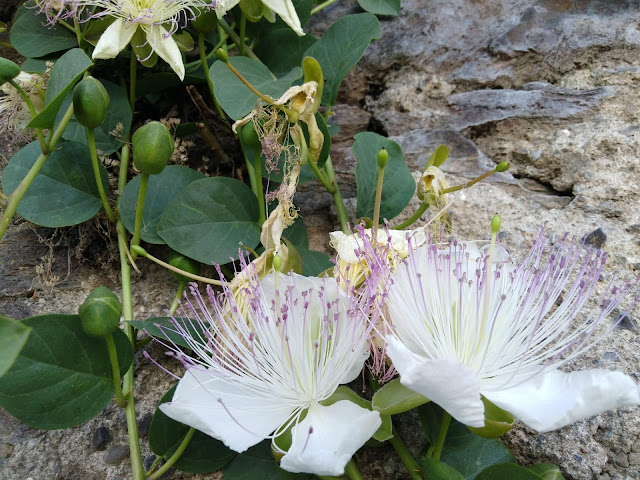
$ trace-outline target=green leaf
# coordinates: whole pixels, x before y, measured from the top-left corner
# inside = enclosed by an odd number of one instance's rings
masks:
[[[376,17],[368,12],[360,14],[348,15],[339,19],[327,30],[322,38],[308,49],[304,56],[312,56],[320,63],[326,82],[323,93],[322,104],[330,106],[335,105],[339,86],[346,75],[360,59],[371,42],[379,37],[381,33],[379,23]]]
[[[168,205],[159,223],[157,231],[160,237],[173,249],[182,254],[206,264],[224,264],[237,257],[240,243],[252,248],[258,244],[260,237],[259,214],[256,197],[248,186],[235,179],[224,177],[203,178],[190,184],[181,191]]]
[[[514,463],[501,463],[503,464],[492,465],[486,468],[475,477],[478,480],[541,480],[541,477],[527,468],[519,466]]]
[[[423,478],[426,480],[464,480],[464,476],[459,472],[450,466],[441,461],[434,458],[425,458],[423,464]]]
[[[358,3],[362,9],[368,12],[376,15],[393,16],[398,16],[400,12],[401,2],[400,0],[358,0]]]
[[[213,64],[210,70],[210,76],[213,81],[216,96],[225,112],[234,120],[240,119],[254,109],[258,100],[257,96],[249,90],[223,62],[218,61]],[[298,67],[293,68],[289,73],[281,78],[276,79],[266,66],[261,63],[246,57],[237,56],[230,59],[230,63],[262,94],[271,96],[275,99],[279,98],[290,86],[292,82],[302,77],[302,70]]]
[[[202,474],[212,472],[221,468],[237,455],[234,451],[230,450],[221,442],[199,431],[196,431],[187,447],[174,466],[181,471],[194,474]],[[185,437],[190,427],[171,419],[157,408],[153,416],[149,430],[149,446],[154,453],[166,459],[170,458]],[[173,386],[162,398],[159,404],[170,402],[173,397],[176,386]]]
[[[65,141],[59,143],[49,157],[22,199],[17,209],[17,213],[32,222],[42,226],[54,228],[78,224],[90,219],[99,211],[102,206],[94,176],[88,147],[78,142]],[[40,154],[39,144],[36,140],[16,153],[5,168],[2,177],[3,190],[8,194],[14,191],[25,176]],[[104,166],[99,165],[103,187],[108,190],[108,176]]]
[[[53,52],[69,49],[77,46],[77,40],[74,34],[61,25],[51,26],[45,25],[47,20],[44,14],[36,15],[36,4],[31,1],[20,7],[14,23],[10,31],[10,41],[13,47],[22,55],[26,57],[40,57]]]
[[[205,177],[203,174],[184,166],[176,165],[169,165],[159,174],[150,176],[148,183],[143,213],[141,232],[142,240],[154,244],[164,244],[165,242],[158,234],[157,229],[161,218],[168,205],[186,186]],[[133,234],[135,223],[135,216],[138,190],[141,177],[137,175],[128,183],[123,191],[120,203],[121,218],[129,232]]]
[[[406,387],[400,383],[400,379],[396,378],[382,386],[374,395],[372,399],[372,405],[374,409],[385,415],[392,415],[411,410],[416,407],[424,404],[430,401],[430,400],[418,393]]]
[[[463,474],[465,480],[473,480],[482,470],[491,465],[508,462],[515,462],[514,458],[505,446],[495,439],[488,439],[480,437],[469,431],[467,427],[452,418],[447,434],[440,460]],[[417,407],[418,414],[428,441],[433,445],[437,437],[444,410],[435,403],[431,402]]]
[[[0,378],[4,375],[14,362],[27,340],[31,331],[31,329],[20,322],[1,315],[0,316]]]
[[[15,362],[0,382],[0,406],[24,423],[32,427],[45,430],[69,428],[84,423],[101,412],[112,399],[114,392],[111,368],[105,340],[101,338],[93,338],[84,333],[78,315],[57,315],[53,314],[27,318],[20,323],[31,329],[31,334]],[[129,369],[133,359],[133,352],[130,341],[121,330],[117,330],[114,334],[121,376]]]
[[[173,332],[176,329],[170,317],[153,317],[146,320],[140,321],[129,321],[128,323],[138,329],[145,331],[151,336],[165,342],[172,342],[178,345],[187,348],[191,348],[180,334]],[[189,332],[194,339],[204,339],[205,333],[196,322],[192,323],[188,321],[180,322]],[[201,343],[207,343],[205,341]]]
[[[322,252],[300,248],[299,247],[298,253],[302,260],[304,275],[307,276],[317,276],[326,270],[333,267],[334,265],[329,256]]]
[[[385,169],[380,212],[380,221],[385,218],[390,220],[402,212],[409,203],[415,192],[415,181],[405,162],[401,148],[396,142],[372,132],[362,132],[354,135],[355,141],[352,150],[358,159],[356,167],[357,202],[356,216],[373,218],[378,175],[377,154],[380,149],[384,147],[390,155]]]
[[[39,73],[41,74],[45,72],[47,68],[47,60],[43,59],[38,59],[28,58],[22,63],[21,67],[22,71],[29,73]],[[48,61],[54,62],[57,61],[57,57]]]
[[[300,66],[305,52],[314,44],[318,41],[317,37],[309,33],[303,36],[299,36],[287,25],[278,18],[275,24],[264,30],[258,38],[257,44],[253,51],[276,76],[284,75],[292,69],[296,67]],[[274,48],[274,45],[286,45],[288,48]]]
[[[307,474],[294,474],[280,469],[271,451],[271,441],[263,441],[237,456],[227,465],[222,469],[224,480],[312,480],[317,477]]]
[[[132,114],[126,90],[120,86],[106,80],[100,79],[106,90],[110,98],[110,102],[104,122],[98,127],[94,129],[96,145],[96,148],[104,155],[112,153],[119,149],[124,144],[123,140],[128,137],[132,121]],[[77,141],[88,145],[86,130],[83,126],[76,122],[75,116],[69,123],[63,134],[64,139]],[[71,95],[68,95],[61,108],[58,115],[58,122],[62,117],[63,113],[71,102]],[[122,130],[116,130],[120,123],[122,126]],[[111,131],[117,131],[117,135],[111,135]]]
[[[84,73],[92,64],[88,56],[80,49],[76,48],[68,51],[56,62],[52,68],[45,95],[45,108],[34,118],[30,122],[28,126],[34,128],[52,128],[59,110],[66,97],[71,91],[75,85],[82,77]]]
[[[564,480],[559,468],[555,465],[547,463],[541,463],[539,464],[529,465],[528,469],[535,473],[544,480]]]
[[[302,217],[297,217],[294,221],[294,223],[288,227],[283,231],[283,236],[299,249],[309,249],[309,244],[307,230]]]

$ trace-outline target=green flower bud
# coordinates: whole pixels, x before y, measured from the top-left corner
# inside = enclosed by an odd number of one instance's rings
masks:
[[[240,129],[239,136],[241,143],[247,146],[261,149],[261,143],[252,123],[244,124]]]
[[[510,166],[509,162],[505,161],[503,161],[496,166],[496,171],[499,172],[503,172],[507,170]]]
[[[79,314],[83,330],[89,335],[95,337],[102,337],[114,332],[119,328],[119,324],[122,311],[122,307],[118,298],[114,293],[104,286],[100,286],[92,291],[79,308]]]
[[[200,274],[201,264],[195,260],[192,259],[172,250],[169,254],[167,259],[167,263],[174,267],[184,271],[191,274],[198,275]],[[176,272],[171,272],[178,281],[185,281],[190,280],[183,275]]]
[[[21,68],[17,64],[12,61],[2,57],[0,57],[0,86],[18,76],[21,72]]]
[[[254,23],[260,20],[262,17],[264,5],[260,0],[240,0],[239,5],[241,10],[249,21]]]
[[[216,51],[216,54],[219,60],[225,63],[229,63],[229,58],[228,54],[224,49],[220,48],[219,47]]]
[[[388,161],[389,155],[387,150],[383,147],[379,150],[379,151],[377,155],[377,160],[378,168],[383,170],[386,166]]]
[[[492,218],[491,223],[491,225],[492,233],[496,234],[499,232],[501,224],[501,220],[500,216],[497,214]]]
[[[137,129],[132,138],[133,154],[133,159],[135,167],[143,174],[159,174],[165,167],[168,163],[174,151],[174,141],[167,127],[158,121],[153,121]]]
[[[104,122],[110,102],[109,96],[105,88],[101,82],[93,77],[89,76],[81,81],[75,88],[73,92],[73,98],[74,114],[78,123],[88,128],[97,128]]]
[[[273,256],[272,265],[273,267],[276,272],[281,272],[282,260],[280,256],[281,255],[276,254]]]

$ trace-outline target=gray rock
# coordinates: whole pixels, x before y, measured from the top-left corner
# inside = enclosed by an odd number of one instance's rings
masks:
[[[119,465],[124,459],[128,457],[130,453],[130,449],[129,445],[115,445],[111,447],[104,453],[103,458],[104,463],[111,465]]]
[[[585,236],[584,241],[585,244],[593,247],[597,249],[602,249],[607,241],[607,236],[605,232],[604,232],[602,228],[598,228]]]
[[[94,432],[91,439],[91,443],[90,447],[92,451],[98,451],[105,450],[107,444],[112,440],[112,436],[107,428],[103,426],[99,426]]]
[[[140,436],[141,437],[145,437],[148,435],[149,429],[153,415],[152,413],[148,412],[138,421],[138,432]]]

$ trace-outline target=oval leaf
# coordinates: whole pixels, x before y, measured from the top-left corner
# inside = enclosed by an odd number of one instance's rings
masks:
[[[57,114],[65,98],[81,78],[86,70],[93,64],[88,56],[81,49],[77,48],[68,51],[58,59],[52,68],[45,95],[45,108],[34,118],[29,122],[28,127],[37,128],[52,128],[54,124]]]
[[[249,187],[235,179],[223,177],[201,179],[190,184],[179,193],[167,207],[159,223],[157,231],[160,237],[173,249],[182,254],[206,264],[224,264],[237,257],[240,243],[252,248],[256,246],[260,239],[259,213],[256,198]]]
[[[240,119],[255,108],[258,97],[245,86],[227,66],[224,62],[216,61],[210,70],[210,75],[213,82],[216,96],[225,112],[234,120]],[[264,64],[246,57],[238,56],[230,59],[231,64],[262,94],[269,95],[276,99],[280,97],[290,86],[292,82],[302,77],[302,70],[298,67],[294,68],[281,78],[277,79]]]
[[[373,218],[378,175],[377,154],[380,149],[384,147],[389,155],[388,162],[385,169],[380,212],[380,220],[385,219],[390,220],[402,212],[409,203],[415,192],[416,185],[412,175],[404,160],[401,148],[396,142],[372,132],[362,132],[354,136],[355,140],[352,150],[358,159],[356,167],[357,202],[356,216]]]
[[[426,480],[464,480],[464,476],[459,472],[450,466],[434,458],[425,458],[423,465],[423,478]]]
[[[32,330],[21,322],[0,315],[0,378],[4,375],[14,362],[27,340],[31,331]]]
[[[380,25],[376,17],[368,12],[363,14],[347,15],[337,20],[325,33],[322,38],[308,49],[304,56],[312,56],[319,62],[326,81],[322,98],[322,104],[330,106],[335,105],[339,87],[343,79],[351,69],[360,59],[371,42],[381,36]]]
[[[110,97],[110,101],[104,122],[98,127],[94,129],[95,136],[96,148],[103,155],[113,153],[123,145],[124,139],[128,137],[132,121],[132,114],[126,90],[120,86],[106,80],[100,79]],[[64,139],[80,142],[88,145],[86,129],[76,121],[74,116],[66,128],[63,134]],[[71,96],[68,95],[61,107],[58,116],[58,122],[62,117],[63,113],[71,102]]]
[[[374,395],[371,402],[374,409],[379,411],[382,415],[392,415],[411,410],[416,407],[431,401],[422,395],[406,387],[400,383],[400,379],[397,378],[383,385]]]
[[[328,269],[333,267],[334,265],[329,256],[323,252],[316,251],[302,248],[298,248],[298,254],[302,260],[304,276],[317,276]]]
[[[362,9],[368,12],[376,15],[393,16],[399,16],[401,4],[400,0],[358,0],[358,3]]]
[[[172,319],[168,317],[154,317],[143,321],[129,321],[128,323],[136,328],[144,331],[149,335],[161,341],[169,344],[174,343],[182,347],[190,348],[189,344],[184,340],[183,336],[175,332],[176,328],[173,323]],[[206,340],[205,333],[198,323],[187,321],[180,321],[182,326],[186,328],[194,339],[202,338]]]
[[[157,233],[158,224],[166,208],[176,196],[188,185],[205,177],[203,174],[184,166],[176,165],[169,165],[159,174],[150,176],[147,188],[142,220],[141,235],[142,240],[154,244],[164,244],[165,242]],[[128,183],[123,191],[120,203],[121,207],[121,217],[128,231],[133,234],[135,226],[135,216],[138,190],[141,177],[137,175]]]
[[[181,471],[196,474],[202,474],[216,471],[225,465],[237,455],[234,451],[230,450],[221,442],[197,430],[189,444],[174,466]],[[167,460],[173,454],[184,438],[190,427],[171,419],[158,409],[155,410],[149,429],[149,445],[152,451]],[[176,387],[174,385],[162,398],[158,404],[170,402],[172,398]]]
[[[78,315],[44,315],[21,320],[22,325],[31,329],[31,334],[14,364],[2,378],[0,385],[0,406],[24,423],[33,427],[46,430],[69,428],[86,422],[101,412],[112,399],[114,392],[111,368],[105,340],[101,338],[93,338],[84,333]],[[113,334],[118,354],[121,376],[127,371],[133,360],[133,352],[130,341],[120,329]]]
[[[501,464],[493,465],[480,472],[475,478],[478,480],[541,480],[541,477],[527,468],[519,466],[513,463],[505,463]]]
[[[547,463],[538,464],[530,465],[528,469],[540,476],[544,480],[565,480],[561,473],[558,467],[555,465]]]
[[[13,47],[22,55],[26,57],[40,57],[53,52],[64,50],[77,46],[77,40],[75,35],[61,25],[57,25],[52,27],[45,25],[47,22],[45,15],[36,15],[36,4],[31,1],[20,7],[16,16],[15,22],[10,31],[10,41]]]
[[[32,222],[42,226],[55,228],[81,223],[93,217],[102,206],[94,176],[88,147],[80,143],[67,141],[59,143],[49,157],[22,199],[17,209],[17,213]],[[2,174],[2,185],[5,192],[10,193],[18,186],[40,154],[40,148],[37,141],[29,144],[14,155]],[[104,190],[108,190],[108,176],[104,166],[99,165]]]

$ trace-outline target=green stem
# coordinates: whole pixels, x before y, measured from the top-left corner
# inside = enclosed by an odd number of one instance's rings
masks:
[[[429,206],[429,202],[423,202],[419,207],[414,213],[413,215],[403,222],[396,226],[392,227],[392,228],[397,230],[401,230],[411,225],[419,219],[425,212]]]
[[[173,266],[153,256],[148,253],[142,248],[138,246],[134,246],[131,250],[136,252],[140,256],[144,257],[174,272],[178,273],[194,280],[199,281],[210,284],[221,286],[224,285],[222,281],[209,278],[193,274]]]
[[[79,24],[78,20],[75,16],[74,19],[74,33],[75,33],[79,48],[82,48],[83,39],[81,30]]]
[[[183,453],[189,444],[195,432],[195,428],[191,427],[180,444],[177,449],[164,465],[152,474],[148,476],[148,480],[155,480],[159,478],[171,468],[180,457]]]
[[[374,241],[377,241],[377,235],[379,223],[380,209],[381,199],[385,168],[378,167],[378,177],[376,191],[375,201],[374,205],[373,224],[373,237]]]
[[[36,117],[37,113],[33,104],[29,96],[26,92],[18,83],[12,79],[7,82],[11,85],[17,90],[23,99],[29,110],[32,119]],[[42,154],[47,154],[49,150],[46,142],[41,128],[36,128],[36,132],[40,144]]]
[[[245,37],[246,27],[246,15],[241,10],[241,15],[239,31],[239,36],[240,42],[238,45],[241,55],[246,56],[246,41]]]
[[[123,395],[121,385],[120,370],[117,352],[113,336],[110,332],[105,338],[112,370],[112,375],[116,400],[117,405],[123,409],[126,405],[126,400]]]
[[[232,40],[237,46],[243,44],[240,38],[224,19],[218,19],[218,24],[222,29]],[[260,61],[259,57],[257,57],[249,47],[245,45],[245,55],[253,60]]]
[[[11,49],[15,50],[15,47],[9,43],[7,42],[0,41],[0,47],[10,48]]]
[[[403,464],[407,470],[412,480],[422,480],[421,469],[409,451],[395,428],[393,426],[393,436],[389,441]]]
[[[48,143],[48,154],[41,153],[16,189],[8,196],[8,200],[6,208],[0,220],[0,240],[3,238],[20,201],[33,181],[36,177],[46,161],[50,153],[61,137],[73,114],[73,105],[71,104],[66,111],[57,128],[52,134]]]
[[[497,169],[492,169],[494,170],[489,171],[462,185],[452,187],[445,189],[440,192],[441,195],[450,193],[464,189],[468,188],[497,172]]]
[[[136,211],[134,233],[131,242],[131,247],[140,245],[140,233],[142,224],[142,220],[147,187],[149,178],[149,174],[142,173],[137,196]],[[132,250],[131,254],[134,261],[137,257],[136,252]]]
[[[345,473],[350,480],[363,480],[363,478],[356,465],[352,458],[350,459],[345,468]]]
[[[76,32],[75,28],[65,21],[61,19],[59,19],[58,18],[57,23],[60,24],[75,34],[76,34]]]
[[[116,218],[109,204],[105,193],[99,168],[99,161],[97,157],[94,130],[93,128],[87,128],[87,135],[91,159],[92,161],[94,175],[102,204],[109,220],[114,223],[116,222]]]
[[[311,10],[311,15],[312,15],[331,5],[337,1],[338,0],[326,0],[326,1],[318,5]]]
[[[142,461],[137,424],[133,390],[134,376],[134,367],[133,363],[123,377],[123,389],[128,397],[128,401],[125,409],[130,450],[132,473],[132,480],[145,480],[145,473]],[[123,223],[120,219],[117,223],[118,240],[121,268],[123,318],[125,321],[125,332],[129,340],[134,348],[136,339],[134,329],[129,322],[133,320],[133,306],[131,290],[131,271],[126,254],[127,247],[126,236],[126,231]]]
[[[177,309],[178,306],[183,294],[185,286],[186,286],[187,282],[186,278],[185,280],[180,281],[174,300],[169,310],[170,315],[173,315]]]
[[[445,412],[444,413],[441,421],[440,428],[437,439],[432,452],[431,457],[439,461],[441,455],[449,425],[452,417],[449,413]]]
[[[308,162],[320,182],[327,191],[332,194],[334,193],[334,188],[330,181],[329,181],[324,173],[318,167],[315,162],[313,162],[309,156]]]
[[[262,226],[266,220],[266,215],[264,195],[262,179],[262,168],[261,155],[258,151],[255,156],[254,169],[259,211],[260,226]]]
[[[349,233],[348,226],[348,217],[344,203],[338,186],[330,157],[328,157],[325,163],[324,168],[328,178],[332,185],[334,190],[332,193],[333,198],[336,208],[342,231],[347,234]]]
[[[221,118],[225,119],[225,116],[215,94],[213,82],[209,74],[209,69],[205,46],[205,35],[202,33],[198,33],[198,44],[200,55],[200,59],[201,63],[207,83],[209,89],[215,106]]]

